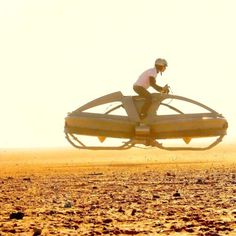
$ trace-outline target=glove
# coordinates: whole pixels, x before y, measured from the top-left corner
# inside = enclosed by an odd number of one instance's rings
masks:
[[[166,84],[162,89],[161,93],[168,94],[170,92],[168,84]]]

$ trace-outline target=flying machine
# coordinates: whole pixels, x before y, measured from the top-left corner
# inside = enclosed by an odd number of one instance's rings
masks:
[[[65,118],[65,123],[64,130],[66,139],[75,147],[80,149],[99,150],[124,150],[129,148],[142,146],[147,147],[155,147],[167,150],[206,150],[211,148],[220,143],[227,132],[228,124],[224,116],[207,106],[197,101],[184,97],[171,94],[152,93],[152,104],[145,119],[140,118],[140,111],[145,99],[138,96],[125,96],[119,91],[98,98],[90,102],[67,114]],[[88,137],[95,137],[99,139],[101,144],[109,138],[121,140],[121,144],[117,145],[89,145],[80,139],[85,136]],[[202,144],[195,146],[191,146],[191,139],[202,139],[205,138],[213,138],[209,144],[202,146]],[[184,145],[177,146],[171,145],[164,145],[160,141],[167,140],[182,140]],[[182,108],[190,107],[190,111],[185,112]],[[192,111],[191,105],[195,108]],[[104,105],[106,108],[104,111]]]

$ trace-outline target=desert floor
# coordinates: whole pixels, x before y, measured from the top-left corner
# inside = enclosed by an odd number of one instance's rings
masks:
[[[0,235],[200,235],[236,235],[236,145],[222,145],[211,150],[200,152],[187,151],[183,152],[172,152],[155,149],[147,150],[135,149],[124,151],[84,151],[73,149],[36,149],[26,150],[22,149],[0,150]]]

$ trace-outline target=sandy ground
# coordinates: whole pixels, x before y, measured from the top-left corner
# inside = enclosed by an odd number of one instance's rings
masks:
[[[155,149],[147,150],[135,149],[124,151],[83,151],[72,149],[45,150],[41,149],[23,150],[0,150],[0,235],[200,235],[236,235],[236,145],[220,145],[212,150],[201,152],[172,152]]]

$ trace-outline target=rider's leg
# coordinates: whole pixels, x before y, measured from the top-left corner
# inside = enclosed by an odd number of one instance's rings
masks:
[[[150,93],[148,94],[150,95],[146,96],[144,105],[143,106],[141,110],[141,114],[142,113],[146,116],[151,105],[152,101],[152,97]]]
[[[141,114],[143,114],[143,116],[146,116],[147,113],[152,101],[152,98],[151,93],[149,93],[146,89],[141,86],[134,86],[133,88],[136,93],[140,96],[144,98],[145,98],[145,100],[144,104],[141,109]]]

